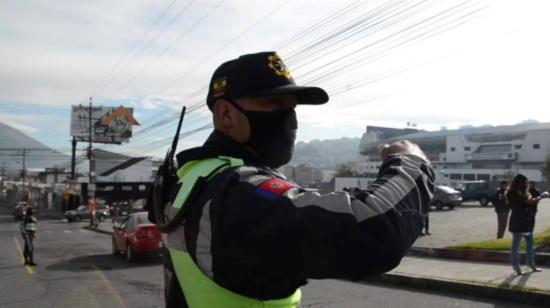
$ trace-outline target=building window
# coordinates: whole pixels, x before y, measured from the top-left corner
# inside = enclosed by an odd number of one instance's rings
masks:
[[[540,144],[533,144],[533,149],[540,149]]]
[[[453,180],[462,180],[462,176],[461,174],[451,173],[450,177],[452,181]]]
[[[477,174],[477,180],[490,181],[491,177],[490,178],[490,174]]]
[[[514,149],[519,150],[522,148],[522,145],[514,145]]]
[[[464,174],[463,177],[464,180],[466,180],[470,181],[475,180],[475,174]]]
[[[469,146],[465,146],[464,149],[464,151],[471,151],[471,147]]]
[[[455,147],[450,147],[450,151],[453,152],[456,150]]]

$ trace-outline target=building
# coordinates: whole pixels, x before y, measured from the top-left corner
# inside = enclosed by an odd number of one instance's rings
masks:
[[[540,167],[550,152],[550,123],[532,123],[506,126],[489,126],[465,128],[453,130],[443,130],[430,132],[407,129],[397,129],[368,126],[362,138],[360,146],[361,159],[358,163],[358,172],[374,180],[381,163],[378,153],[378,144],[383,143],[390,143],[402,139],[406,139],[418,144],[424,151],[432,163],[436,171],[436,183],[454,186],[459,185],[462,181],[475,180],[495,181],[510,174],[521,173],[525,174],[533,180],[539,182],[544,180]]]
[[[308,164],[299,164],[294,166],[290,165],[286,165],[280,168],[280,171],[288,178],[294,180],[298,184],[304,187],[309,187],[321,183],[325,179],[324,175],[323,170],[314,167]]]

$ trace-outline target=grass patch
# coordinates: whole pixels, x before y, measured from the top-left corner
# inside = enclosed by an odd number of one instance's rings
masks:
[[[463,243],[447,247],[448,248],[457,249],[480,250],[510,250],[512,242],[512,239],[497,239],[491,240],[475,242],[471,242]],[[543,246],[550,245],[550,228],[548,228],[541,232],[534,234],[534,246]],[[522,239],[520,249],[525,250],[525,241]]]

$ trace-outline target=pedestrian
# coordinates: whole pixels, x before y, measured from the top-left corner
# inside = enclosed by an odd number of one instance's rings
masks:
[[[424,213],[423,228],[423,232],[422,230],[421,235],[431,235],[430,231],[429,230],[429,211]]]
[[[511,261],[514,271],[519,275],[523,274],[519,264],[518,255],[519,246],[522,238],[526,240],[526,263],[534,272],[541,271],[535,265],[533,242],[533,232],[535,224],[535,217],[537,209],[537,205],[540,200],[549,196],[548,191],[535,198],[530,195],[528,188],[528,178],[522,174],[517,174],[514,178],[506,195],[511,208],[511,214],[509,224],[509,230],[513,235],[513,239],[511,249]]]
[[[167,203],[153,201],[156,208],[150,214],[165,233],[163,240],[168,252],[165,259],[165,295],[167,307],[298,307],[301,297],[300,288],[310,279],[335,278],[357,280],[394,269],[420,234],[423,223],[422,206],[428,206],[433,195],[434,172],[427,158],[418,146],[405,140],[381,146],[380,153],[383,163],[376,181],[365,190],[324,194],[299,187],[275,169],[288,163],[292,155],[297,129],[296,105],[318,105],[326,103],[329,98],[324,89],[296,85],[287,67],[275,52],[264,52],[241,56],[219,66],[214,73],[209,86],[207,105],[213,114],[214,130],[203,146],[184,151],[176,155],[179,181],[173,186],[171,202]],[[161,208],[163,215],[155,215]]]
[[[496,193],[494,207],[497,217],[497,239],[503,238],[508,222],[508,220],[510,209],[507,198],[506,199],[506,194],[508,187],[508,181],[501,181],[500,186]]]
[[[37,220],[34,214],[34,210],[32,207],[28,207],[26,210],[21,223],[20,226],[24,242],[24,250],[23,254],[24,258],[24,264],[34,266],[38,265],[34,261],[34,249],[33,242],[36,235],[36,228]]]
[[[541,195],[540,191],[536,188],[536,182],[532,181],[529,181],[529,192],[533,198],[536,198],[540,196]]]

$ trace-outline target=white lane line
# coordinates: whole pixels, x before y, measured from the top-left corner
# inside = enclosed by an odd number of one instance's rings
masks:
[[[80,229],[79,228],[80,232],[86,233],[90,233],[90,231],[84,229]]]
[[[64,233],[71,233],[71,231],[67,230],[63,230]]]

